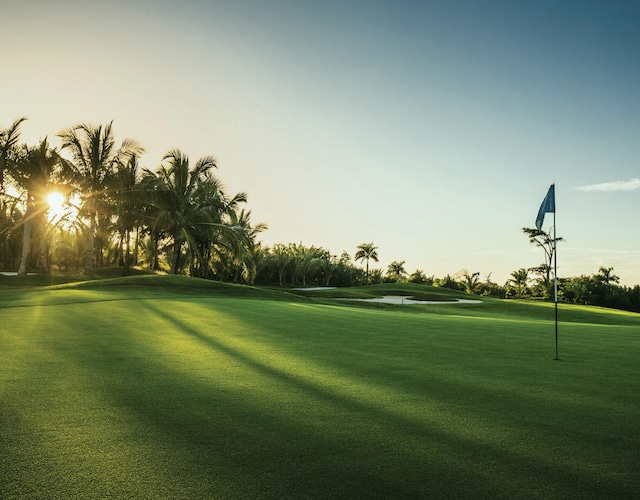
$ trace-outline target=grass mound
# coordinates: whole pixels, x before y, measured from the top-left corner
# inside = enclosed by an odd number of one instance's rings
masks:
[[[113,300],[140,300],[145,298],[172,297],[227,297],[302,301],[309,300],[285,292],[268,289],[175,275],[142,274],[133,276],[75,281],[66,281],[60,284],[42,287],[32,286],[18,289],[14,286],[4,287],[0,286],[0,308],[87,302],[97,302]]]

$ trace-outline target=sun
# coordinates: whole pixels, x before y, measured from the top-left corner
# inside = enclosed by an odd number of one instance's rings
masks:
[[[49,207],[48,213],[51,218],[55,217],[60,216],[65,213],[66,209],[65,204],[65,197],[62,193],[55,191],[51,191],[46,197],[47,203]]]

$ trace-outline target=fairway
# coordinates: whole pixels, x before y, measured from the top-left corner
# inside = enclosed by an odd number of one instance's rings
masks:
[[[484,304],[370,307],[323,297],[310,298],[266,290],[221,285],[171,277],[151,277],[129,286],[90,284],[0,291],[0,498],[640,498],[640,314],[565,306],[560,327],[560,361],[554,361],[553,308],[546,304],[486,300]]]

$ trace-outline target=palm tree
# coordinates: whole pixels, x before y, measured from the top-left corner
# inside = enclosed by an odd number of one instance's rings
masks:
[[[460,275],[462,283],[466,292],[473,295],[476,291],[480,283],[479,279],[480,273],[476,272],[472,273],[465,269],[460,271]]]
[[[394,276],[395,282],[400,281],[401,278],[407,274],[407,273],[404,267],[405,261],[394,261],[388,265],[387,273]]]
[[[319,255],[319,262],[322,273],[324,280],[324,286],[329,286],[332,276],[335,271],[338,267],[338,265],[335,259],[336,256],[332,256],[329,251],[322,249]]]
[[[7,213],[9,207],[6,190],[6,175],[8,171],[18,160],[18,144],[20,137],[20,125],[28,118],[22,117],[13,122],[9,128],[0,130],[0,234],[2,238],[2,242],[0,248],[0,253],[2,256],[1,268],[7,268],[10,252],[8,251],[9,241],[9,234],[12,224],[8,223],[9,217]]]
[[[140,176],[139,157],[135,153],[130,155],[126,161],[118,160],[116,169],[110,183],[112,192],[111,198],[113,202],[111,207],[116,217],[115,225],[120,234],[119,253],[119,259],[123,267],[123,275],[128,275],[131,262],[131,234],[135,229],[136,233],[134,245],[137,250],[138,243],[138,230],[142,222],[142,203],[140,187]],[[136,252],[134,251],[133,263],[135,264]]]
[[[62,141],[62,148],[70,150],[73,160],[74,179],[79,188],[83,201],[83,209],[88,214],[89,220],[88,245],[85,261],[85,274],[91,275],[93,270],[94,250],[94,244],[96,233],[96,219],[99,205],[103,202],[108,189],[108,181],[118,163],[130,155],[140,155],[144,150],[134,140],[126,139],[122,142],[120,149],[116,149],[112,126],[113,121],[104,126],[95,126],[84,123],[64,130],[58,134]]]
[[[225,254],[230,265],[240,262],[245,248],[249,245],[251,228],[249,220],[250,214],[242,210],[238,213],[239,205],[247,201],[247,195],[243,191],[230,198],[224,193],[222,183],[210,174],[200,185],[196,198],[197,205],[201,207],[203,217],[199,222],[196,233],[197,251],[190,251],[189,256],[193,265],[203,278],[209,271],[209,266],[212,258]],[[238,280],[241,276],[236,273],[234,280]]]
[[[226,230],[222,235],[228,240],[229,236],[240,243],[232,259],[235,267],[234,276],[234,281],[239,281],[239,277],[247,277],[246,281],[253,285],[257,272],[258,261],[262,254],[260,245],[256,240],[258,234],[269,228],[264,222],[253,225],[250,220],[251,216],[251,210],[240,209],[242,210],[232,210],[229,212],[230,226],[238,230],[232,233]]]
[[[208,260],[208,255],[202,255],[204,250],[209,251],[212,243],[212,230],[231,232],[239,232],[223,221],[222,214],[247,199],[243,192],[228,200],[221,191],[219,182],[213,177],[211,172],[216,166],[215,159],[211,156],[200,158],[192,170],[189,164],[189,158],[179,150],[171,150],[163,159],[169,165],[161,165],[157,172],[146,171],[143,187],[149,198],[149,202],[153,209],[153,231],[165,230],[171,237],[173,242],[173,256],[171,260],[171,273],[176,274],[182,269],[182,253],[185,244],[195,266],[195,258],[203,262]]]
[[[45,216],[48,208],[46,198],[50,191],[55,177],[60,167],[66,164],[55,149],[50,148],[46,137],[37,148],[25,148],[26,153],[23,159],[15,165],[12,171],[12,176],[16,181],[26,192],[26,209],[23,221],[23,240],[21,258],[18,271],[18,275],[27,275],[27,261],[30,249],[32,226],[36,225],[40,242],[40,251],[39,260],[42,273],[48,273],[47,253],[45,237],[45,227],[46,223]]]
[[[296,254],[298,265],[297,267],[302,278],[302,285],[306,286],[307,278],[309,274],[320,262],[321,251],[314,246],[306,247],[301,244],[297,249]]]
[[[293,254],[289,248],[283,244],[275,244],[272,248],[270,253],[271,259],[274,263],[278,272],[278,276],[279,284],[282,287],[283,286],[285,270],[294,259]]]
[[[529,281],[529,270],[525,268],[521,268],[511,273],[512,278],[509,281],[514,287],[518,296],[524,296],[527,290],[527,285]]]
[[[354,261],[366,260],[365,283],[368,282],[369,276],[369,259],[373,260],[374,262],[378,262],[378,254],[377,252],[378,248],[372,243],[362,243],[357,247],[357,251],[354,257]]]
[[[620,278],[613,274],[613,267],[606,267],[600,266],[598,273],[595,278],[600,281],[606,285],[615,284],[619,283]]]

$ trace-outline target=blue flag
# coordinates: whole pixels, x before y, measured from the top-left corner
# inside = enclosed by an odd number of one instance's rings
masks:
[[[536,219],[536,226],[539,231],[541,231],[544,220],[545,213],[555,213],[555,188],[553,183],[549,189],[546,196],[543,201],[538,212]]]

